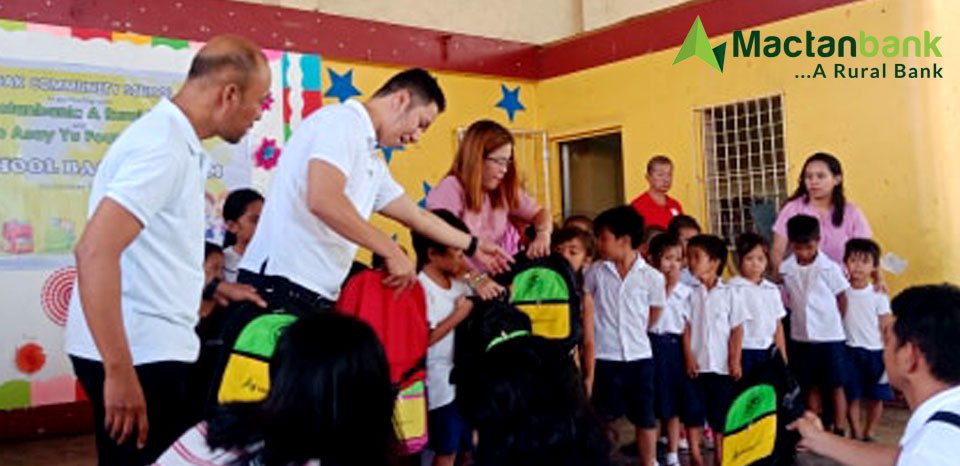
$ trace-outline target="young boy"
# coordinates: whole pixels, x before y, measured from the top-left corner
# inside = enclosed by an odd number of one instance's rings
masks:
[[[842,313],[845,308],[844,293],[850,286],[840,266],[819,251],[820,226],[817,218],[805,215],[796,215],[787,222],[788,237],[793,254],[781,263],[779,270],[791,304],[791,338],[795,343],[795,356],[791,354],[791,361],[801,387],[805,391],[808,409],[818,414],[822,412],[822,396],[829,396],[833,398],[834,430],[842,435],[847,413],[846,400],[843,389],[848,364],[845,344],[846,338],[842,322]]]
[[[894,399],[888,382],[880,379],[885,378],[883,355],[882,329],[892,321],[889,297],[876,291],[870,280],[876,272],[879,264],[880,250],[878,244],[869,239],[854,238],[848,241],[845,248],[844,262],[849,274],[851,287],[845,293],[847,305],[844,321],[847,348],[852,364],[845,389],[849,403],[850,426],[854,438],[874,443],[873,430],[882,415],[882,402]],[[866,425],[861,421],[861,400],[867,402]]]
[[[701,430],[705,420],[713,431],[715,447],[714,463],[718,466],[722,464],[724,423],[734,381],[742,376],[741,355],[743,324],[747,318],[733,288],[721,280],[727,256],[727,245],[721,238],[711,235],[697,235],[688,241],[687,252],[690,269],[698,281],[691,293],[691,308],[689,320],[684,331],[683,343],[688,376],[692,379],[693,391],[685,420],[690,448],[691,464],[699,466],[703,464],[700,443]]]
[[[680,240],[683,247],[684,255],[684,266],[681,272],[681,280],[685,285],[692,286],[697,284],[697,279],[694,277],[686,263],[686,252],[689,239],[701,233],[701,229],[697,221],[692,217],[685,215],[677,215],[670,222],[667,229],[668,233],[677,236]]]
[[[648,160],[645,177],[648,183],[648,190],[634,200],[631,205],[642,217],[646,226],[655,226],[666,229],[671,219],[683,213],[680,203],[667,195],[672,185],[673,166],[672,162],[667,156],[657,155]]]
[[[592,264],[585,278],[586,288],[594,298],[595,314],[596,361],[593,401],[599,414],[607,421],[612,421],[625,414],[637,429],[637,441],[642,465],[647,466],[654,464],[656,443],[654,404],[654,365],[648,330],[657,320],[665,301],[665,281],[662,274],[648,265],[637,252],[643,237],[643,219],[631,206],[621,206],[604,211],[594,221],[599,260]]]
[[[455,386],[450,383],[454,354],[454,329],[472,311],[472,302],[466,298],[470,293],[470,287],[458,278],[467,270],[463,250],[444,246],[418,233],[412,233],[412,240],[417,258],[418,277],[426,296],[428,322],[431,328],[428,338],[427,370],[428,426],[429,447],[435,454],[433,466],[451,466],[455,464],[458,454],[468,453],[471,443],[471,430],[459,413],[455,400],[456,396]],[[468,227],[458,218],[447,210],[434,210],[435,214],[452,226],[466,232]]]

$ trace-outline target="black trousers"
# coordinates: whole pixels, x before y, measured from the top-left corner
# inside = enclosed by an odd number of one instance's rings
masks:
[[[104,385],[105,374],[102,362],[70,356],[76,374],[94,409],[95,432],[98,455],[98,464],[102,466],[138,466],[151,464],[191,426],[191,415],[188,409],[187,382],[190,363],[174,361],[165,361],[134,366],[147,403],[148,431],[146,448],[138,449],[136,445],[137,434],[136,429],[123,444],[119,445],[111,438],[105,429]]]

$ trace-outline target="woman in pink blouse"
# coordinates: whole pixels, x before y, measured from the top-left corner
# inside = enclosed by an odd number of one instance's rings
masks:
[[[552,223],[551,214],[522,189],[514,164],[514,139],[510,132],[500,124],[489,120],[481,120],[474,123],[467,129],[450,171],[427,196],[427,208],[432,209],[445,209],[451,211],[467,225],[473,235],[496,243],[510,255],[518,252],[519,235],[510,220],[536,227],[536,239],[528,245],[527,254],[531,257],[542,257],[549,254]],[[470,263],[477,271],[486,272],[482,265],[474,261]]]
[[[788,243],[786,228],[787,221],[794,216],[802,214],[820,219],[821,233],[820,250],[825,253],[828,257],[842,266],[844,250],[847,240],[854,238],[872,238],[872,232],[867,220],[858,208],[845,199],[843,187],[842,167],[839,160],[830,154],[819,152],[809,157],[804,164],[797,189],[782,207],[773,228],[774,235],[773,248],[771,252],[772,270],[776,274],[784,257]]]

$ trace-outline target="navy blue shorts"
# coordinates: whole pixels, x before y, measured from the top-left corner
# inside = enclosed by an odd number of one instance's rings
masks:
[[[744,375],[748,374],[755,367],[770,359],[774,353],[772,352],[777,351],[775,346],[771,347],[771,348],[759,350],[755,349],[743,349],[741,355],[741,365]]]
[[[654,382],[655,396],[655,413],[657,418],[663,421],[680,415],[685,409],[692,388],[690,382],[685,373],[685,362],[683,356],[682,344],[680,335],[666,334],[661,335],[649,334],[655,365],[655,378]]]
[[[714,431],[723,432],[725,424],[726,415],[731,399],[734,382],[730,376],[711,373],[701,373],[696,378],[691,380],[692,388],[692,395],[688,403],[688,411],[681,421],[688,427],[702,427],[705,421]]]
[[[596,360],[595,377],[592,400],[599,415],[607,421],[612,421],[624,415],[637,428],[655,428],[654,397],[654,363],[652,359],[642,359],[628,362]]]
[[[794,342],[794,354],[790,354],[790,362],[801,388],[807,391],[818,387],[821,391],[830,390],[844,386],[847,379],[846,375],[849,369],[848,357],[846,344],[841,341],[836,342]]]
[[[471,450],[472,431],[459,412],[455,401],[446,405],[428,411],[428,448],[439,455],[451,455]]]
[[[862,348],[848,347],[849,360],[850,364],[845,389],[848,400],[873,400],[886,401],[893,400],[893,393],[889,384],[880,382],[885,370],[882,350],[870,350]]]

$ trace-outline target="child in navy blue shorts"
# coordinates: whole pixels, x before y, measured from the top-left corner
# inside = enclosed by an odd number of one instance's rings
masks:
[[[723,458],[723,434],[726,414],[729,404],[734,381],[742,377],[741,350],[743,334],[743,324],[747,320],[744,309],[732,287],[724,283],[721,279],[727,256],[727,247],[724,239],[711,235],[697,235],[689,240],[687,247],[688,263],[691,271],[699,282],[692,287],[690,319],[684,331],[683,340],[687,372],[692,381],[693,391],[683,420],[687,429],[690,452],[691,464],[698,466],[703,464],[699,442],[705,419],[713,431],[715,439],[715,465],[720,466]]]
[[[660,234],[652,239],[649,245],[648,252],[654,266],[664,275],[666,282],[666,302],[658,320],[650,329],[649,337],[651,342],[655,366],[655,405],[657,417],[666,428],[667,436],[667,447],[666,462],[667,466],[679,465],[678,451],[680,434],[680,414],[688,404],[691,386],[684,370],[684,362],[682,336],[690,315],[690,298],[692,289],[680,280],[683,263],[683,246],[679,237],[671,234]]]
[[[805,215],[796,215],[787,222],[787,232],[793,254],[781,263],[779,272],[789,296],[791,311],[791,338],[794,342],[794,352],[791,356],[792,367],[805,394],[808,409],[819,415],[823,412],[822,396],[832,397],[834,430],[839,434],[844,434],[842,426],[846,424],[847,406],[844,390],[845,376],[849,366],[842,315],[846,300],[843,292],[849,288],[849,284],[840,266],[819,251],[820,227],[818,218]]]
[[[880,247],[870,239],[855,238],[848,241],[845,248],[844,262],[850,278],[851,288],[845,291],[847,307],[844,319],[844,326],[847,338],[846,342],[851,365],[847,375],[846,394],[849,401],[849,419],[853,438],[874,442],[873,431],[881,416],[884,401],[893,400],[893,393],[886,379],[883,358],[882,328],[890,324],[892,320],[889,298],[875,289],[870,280],[879,267]],[[866,424],[861,419],[861,402],[867,403]]]
[[[742,362],[744,375],[750,373],[752,369],[770,358],[778,351],[787,362],[786,347],[782,321],[786,314],[779,287],[763,277],[767,271],[769,248],[765,239],[757,233],[743,233],[736,240],[737,264],[739,275],[730,281],[745,308],[747,320],[744,324],[743,335]]]

